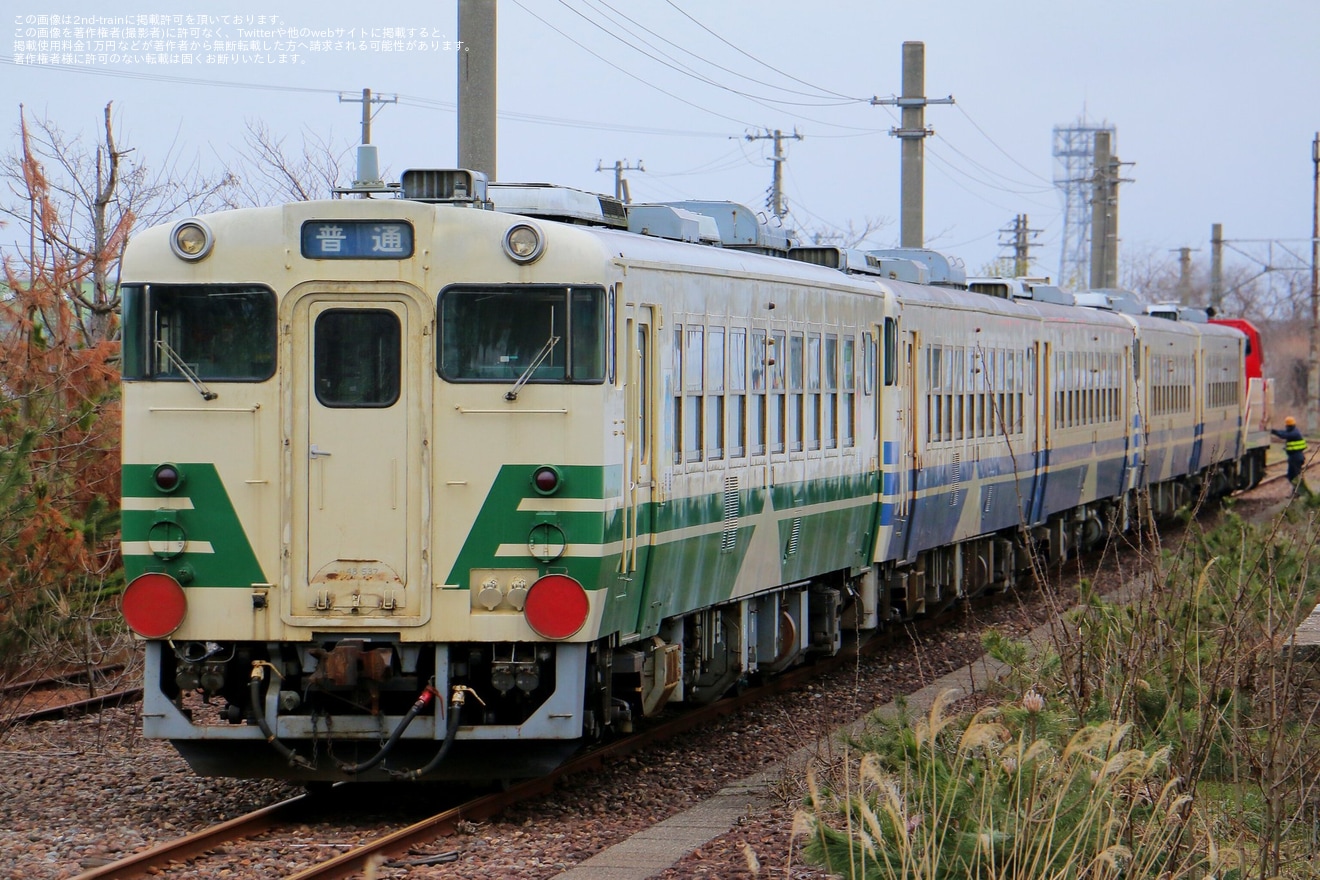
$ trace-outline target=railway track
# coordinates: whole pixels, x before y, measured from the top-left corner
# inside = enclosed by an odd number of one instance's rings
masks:
[[[143,694],[140,686],[122,686],[121,680],[125,669],[125,664],[112,664],[88,670],[81,670],[60,675],[34,679],[0,685],[0,723],[19,724],[70,717],[138,701]],[[113,683],[111,689],[96,693],[98,682]]]

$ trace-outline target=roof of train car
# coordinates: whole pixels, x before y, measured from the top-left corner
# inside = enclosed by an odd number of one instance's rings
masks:
[[[290,209],[313,216],[319,212],[341,217],[368,206],[382,209],[382,216],[418,215],[433,212],[436,219],[456,217],[439,212],[464,211],[491,220],[501,220],[508,224],[532,222],[544,229],[548,238],[572,237],[583,243],[594,239],[600,246],[602,260],[679,267],[723,273],[735,273],[848,290],[861,295],[880,296],[890,292],[901,303],[921,303],[1006,316],[1027,317],[1058,322],[1130,327],[1139,335],[1208,336],[1243,336],[1237,328],[1222,324],[1194,324],[1145,315],[1114,312],[1082,306],[1061,305],[1022,299],[1006,299],[938,285],[919,285],[874,275],[845,273],[832,268],[748,250],[677,241],[615,229],[529,217],[525,215],[401,199],[361,200],[336,199],[220,211],[197,219],[243,224],[263,216],[281,216]],[[134,235],[140,244],[148,244],[174,226],[169,222]],[[132,241],[126,261],[126,279],[136,273]]]

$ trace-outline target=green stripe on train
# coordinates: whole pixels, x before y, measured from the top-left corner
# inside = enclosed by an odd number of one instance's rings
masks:
[[[178,466],[185,480],[174,493],[161,493],[151,479],[156,465],[124,465],[122,469],[122,494],[125,499],[148,499],[148,503],[168,504],[168,499],[188,499],[192,509],[170,510],[124,510],[122,514],[122,539],[126,544],[148,542],[153,523],[169,520],[178,523],[189,541],[209,543],[212,553],[186,552],[172,560],[162,560],[153,555],[124,555],[125,574],[129,580],[148,571],[162,571],[177,577],[187,570],[193,576],[184,586],[249,588],[253,583],[268,583],[214,463],[183,463]]]
[[[804,483],[678,498],[639,506],[637,521],[637,564],[635,570],[621,574],[619,552],[597,556],[568,554],[548,563],[540,563],[531,555],[497,556],[500,546],[519,545],[539,523],[551,523],[562,531],[569,548],[621,545],[622,510],[602,510],[607,499],[621,499],[620,468],[562,467],[563,487],[544,508],[567,499],[593,501],[597,509],[590,512],[536,511],[538,497],[530,483],[534,465],[506,465],[500,470],[446,581],[461,588],[469,587],[469,571],[474,568],[536,568],[542,572],[561,571],[578,579],[589,590],[608,590],[602,629],[652,633],[664,616],[726,599],[755,541],[757,528],[773,530],[773,539],[759,546],[777,548],[780,584],[868,563],[874,531],[878,475],[873,473],[825,478]]]

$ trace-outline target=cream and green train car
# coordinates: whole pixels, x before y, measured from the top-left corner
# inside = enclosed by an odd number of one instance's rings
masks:
[[[506,777],[540,773],[578,743],[677,701],[711,701],[754,672],[774,672],[841,645],[846,600],[872,564],[879,487],[875,351],[894,296],[874,279],[755,252],[764,229],[753,221],[749,248],[714,247],[625,231],[616,202],[591,226],[557,220],[499,211],[477,200],[341,199],[221,213],[136,235],[124,260],[124,614],[147,643],[145,734],[171,740],[200,773],[306,779]],[[658,212],[707,238],[716,224],[683,209]],[[490,187],[495,203],[559,191]],[[745,234],[746,209],[729,208],[730,233]]]
[[[839,650],[847,633],[933,611],[977,590],[1009,588],[1037,545],[1057,556],[1092,541],[1140,489],[1201,478],[1209,466],[1187,457],[1153,475],[1143,470],[1141,408],[1151,406],[1135,357],[1139,321],[1104,311],[967,293],[949,264],[929,254],[794,247],[741,206],[714,201],[638,207],[558,187],[496,185],[456,171],[407,173],[397,198],[350,198],[218,213],[135,235],[123,259],[125,620],[145,641],[144,733],[171,741],[200,774],[301,779],[504,779],[543,773],[582,743],[678,704],[713,701],[743,681]],[[1217,386],[1216,432],[1234,433],[1234,386]],[[1213,361],[1224,377],[1242,370],[1225,346]],[[1236,468],[1241,444],[1214,466]]]

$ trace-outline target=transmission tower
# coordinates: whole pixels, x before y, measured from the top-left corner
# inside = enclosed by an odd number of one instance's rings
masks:
[[[1053,155],[1056,161],[1054,184],[1061,192],[1064,203],[1063,229],[1061,238],[1058,283],[1073,286],[1082,286],[1090,276],[1090,255],[1089,246],[1093,197],[1095,136],[1099,132],[1109,132],[1112,141],[1116,136],[1116,128],[1106,123],[1090,124],[1083,118],[1069,127],[1056,126],[1053,131]]]

